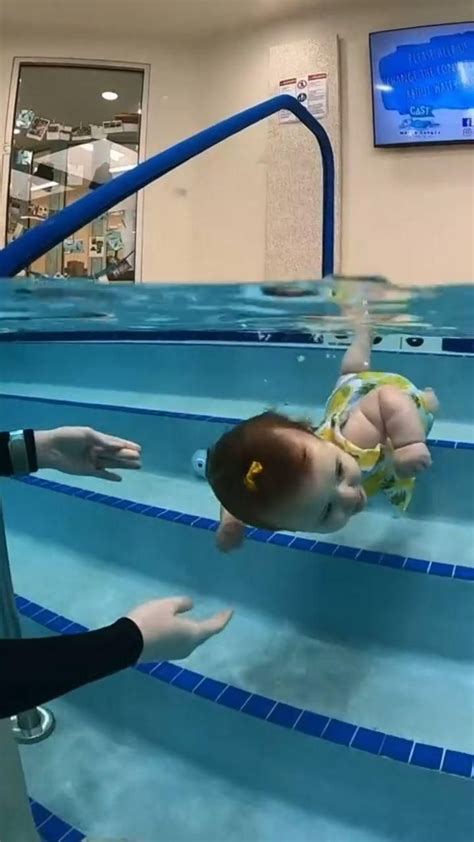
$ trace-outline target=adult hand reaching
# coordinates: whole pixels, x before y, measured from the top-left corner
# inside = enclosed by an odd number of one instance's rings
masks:
[[[231,620],[233,612],[229,610],[217,614],[211,618],[200,621],[181,616],[193,608],[193,601],[185,596],[151,601],[141,605],[129,612],[128,616],[139,628],[145,644],[139,660],[145,662],[168,660],[180,660],[186,658],[200,645],[223,630]]]
[[[29,709],[87,684],[118,672],[139,662],[183,659],[190,655],[196,647],[223,630],[232,617],[232,611],[223,612],[201,622],[181,616],[192,608],[192,600],[182,597],[150,601],[135,608],[127,616],[107,627],[85,633],[28,639],[0,640],[0,663],[2,667],[2,691],[0,695],[0,719]]]
[[[121,482],[121,476],[110,469],[129,469],[136,470],[140,468],[141,448],[137,443],[104,434],[87,427],[63,427],[52,430],[35,432],[36,451],[39,468],[52,468],[69,474],[91,476],[117,482]]]

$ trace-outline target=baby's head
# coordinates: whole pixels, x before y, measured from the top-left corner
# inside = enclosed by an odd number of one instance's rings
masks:
[[[356,460],[332,443],[319,439],[309,423],[294,421],[276,412],[267,412],[239,424],[223,436],[209,452],[206,471],[208,480],[220,503],[235,517],[247,524],[260,528],[312,532],[331,532],[342,528],[352,515],[360,512],[365,507],[366,497],[361,485],[361,474]]]

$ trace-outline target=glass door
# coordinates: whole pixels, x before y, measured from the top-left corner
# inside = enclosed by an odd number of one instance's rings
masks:
[[[20,63],[12,139],[6,229],[6,241],[10,242],[99,186],[136,165],[139,159],[141,120],[143,101],[144,71],[95,66],[25,63]],[[133,196],[80,230],[28,267],[26,275],[65,278],[85,277],[110,281],[135,281],[137,239],[137,197]]]

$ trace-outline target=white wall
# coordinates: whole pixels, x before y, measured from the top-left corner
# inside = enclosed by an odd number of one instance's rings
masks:
[[[341,40],[342,171],[342,271],[349,274],[381,273],[400,283],[424,283],[467,282],[474,279],[474,176],[472,148],[452,147],[377,150],[373,148],[368,41],[368,31],[472,18],[472,3],[468,0],[448,2],[430,2],[386,9],[375,7],[312,14],[274,24],[208,44],[201,52],[201,72],[204,79],[205,106],[198,119],[206,124],[273,94],[268,88],[268,49],[273,45],[338,33]],[[206,166],[199,169],[193,197],[200,210],[199,226],[195,215],[193,229],[193,269],[209,279],[263,278],[264,252],[266,127],[262,124],[210,154]]]

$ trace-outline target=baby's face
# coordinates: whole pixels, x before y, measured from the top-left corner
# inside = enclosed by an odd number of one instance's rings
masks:
[[[361,484],[361,474],[356,460],[333,444],[318,439],[315,435],[296,430],[285,430],[280,433],[291,440],[291,446],[301,449],[301,461],[302,481],[300,490],[272,516],[279,528],[291,531],[318,532],[328,533],[341,529],[353,515],[362,511],[366,504],[367,498]]]

